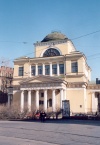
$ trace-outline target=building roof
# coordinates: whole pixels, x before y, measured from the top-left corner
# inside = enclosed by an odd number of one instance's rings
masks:
[[[59,32],[53,32],[49,34],[40,42],[43,42],[54,41],[59,40],[64,40],[68,39],[65,35]]]

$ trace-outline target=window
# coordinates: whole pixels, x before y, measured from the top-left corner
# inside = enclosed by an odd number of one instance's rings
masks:
[[[41,97],[44,97],[44,93],[41,93]]]
[[[31,66],[31,74],[35,76],[35,66]]]
[[[71,69],[72,73],[77,73],[78,71],[78,66],[77,62],[72,62],[71,65]]]
[[[60,56],[60,54],[58,50],[53,48],[50,48],[48,49],[44,52],[43,57],[56,56]]]
[[[42,74],[42,66],[38,66],[38,75],[41,74]]]
[[[43,105],[44,103],[44,101],[40,100],[39,101],[39,105]]]
[[[49,65],[45,65],[45,75],[49,75],[50,73],[50,66]]]
[[[60,74],[64,74],[64,64],[59,64],[59,70]]]
[[[57,64],[53,64],[52,67],[52,74],[57,74]]]
[[[23,76],[24,70],[24,68],[23,67],[19,67],[19,76]]]
[[[52,99],[49,99],[49,107],[52,107]]]

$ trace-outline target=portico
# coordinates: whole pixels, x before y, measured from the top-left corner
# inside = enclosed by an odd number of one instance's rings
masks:
[[[45,76],[37,76],[39,77],[34,77],[32,80],[32,77],[30,81],[30,79],[26,81],[20,83],[21,85],[21,89],[20,87],[21,93],[21,100],[20,98],[21,112],[25,111],[24,110],[25,102],[25,95],[27,98],[27,106],[29,111],[33,110],[32,109],[32,105],[34,105],[36,109],[37,110],[42,109],[46,111],[46,113],[48,109],[50,109],[55,112],[58,107],[61,109],[62,107],[62,100],[65,100],[66,98],[66,92],[65,94],[66,90],[66,82],[61,80],[62,79],[56,79],[56,81],[53,77],[51,81],[51,77]],[[40,82],[37,81],[42,79],[44,79],[44,81]],[[51,103],[50,105],[50,101],[51,99]]]

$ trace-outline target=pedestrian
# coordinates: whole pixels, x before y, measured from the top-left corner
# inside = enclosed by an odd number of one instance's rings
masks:
[[[40,118],[41,122],[44,122],[46,117],[46,114],[43,110],[40,114]]]

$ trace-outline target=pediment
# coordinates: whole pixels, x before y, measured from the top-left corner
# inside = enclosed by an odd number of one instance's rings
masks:
[[[42,76],[37,76],[28,78],[20,82],[20,84],[33,83],[43,83],[56,82],[63,82],[63,80],[58,78],[49,76],[45,76],[41,75]]]

